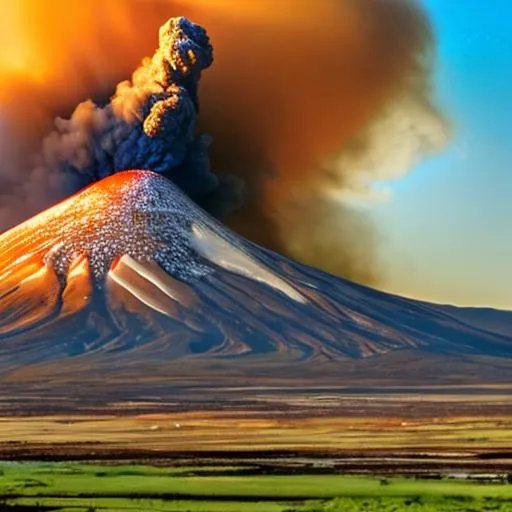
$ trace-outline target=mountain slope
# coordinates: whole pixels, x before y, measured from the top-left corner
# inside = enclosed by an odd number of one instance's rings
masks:
[[[0,379],[23,379],[27,368],[46,374],[45,366],[64,379],[78,368],[111,369],[146,378],[149,368],[165,367],[175,360],[178,371],[205,376],[216,365],[240,369],[241,375],[251,375],[250,366],[257,367],[259,374],[277,378],[286,373],[295,379],[305,370],[322,384],[323,368],[329,367],[332,375],[343,369],[367,367],[376,379],[398,361],[405,375],[418,369],[432,376],[446,373],[439,361],[447,361],[456,373],[469,365],[478,375],[478,358],[508,364],[512,361],[512,313],[435,305],[393,296],[361,286],[288,260],[238,237],[197,207],[165,177],[146,171],[125,171],[105,179],[0,236]],[[482,381],[489,373],[488,365],[483,366]]]

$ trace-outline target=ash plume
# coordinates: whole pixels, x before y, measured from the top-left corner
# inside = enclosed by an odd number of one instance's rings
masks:
[[[48,133],[53,115],[68,116],[77,102],[91,97],[99,105],[118,82],[126,77],[144,55],[149,54],[159,25],[171,15],[185,15],[207,28],[215,49],[215,65],[203,76],[200,95],[199,130],[212,135],[210,150],[206,151],[207,138],[194,138],[203,151],[186,153],[204,162],[211,159],[213,169],[238,177],[246,183],[247,202],[229,217],[228,223],[245,236],[296,259],[366,283],[379,283],[379,225],[350,204],[353,197],[373,198],[373,182],[400,178],[422,159],[443,148],[451,130],[433,102],[431,87],[434,42],[429,23],[419,6],[411,0],[283,0],[211,1],[201,0],[114,0],[93,6],[88,0],[75,0],[73,13],[62,0],[21,0],[15,4],[20,11],[28,5],[47,21],[32,28],[31,38],[53,23],[56,36],[48,44],[42,35],[28,52],[32,76],[25,81],[24,104],[0,110],[6,113],[6,129],[12,142],[7,149],[24,146],[15,157],[0,160],[2,190],[8,191],[0,201],[3,228],[56,201],[54,190],[66,185],[70,193],[89,172],[75,182],[69,173],[52,172],[48,177],[40,163],[28,178],[26,156],[42,133]],[[217,178],[209,171],[202,174],[209,192],[202,193],[202,204],[213,212],[234,205],[240,198],[238,182],[232,178]],[[69,121],[58,121],[57,131],[79,139],[72,127],[72,117],[97,118],[92,102],[78,108]],[[0,104],[16,104],[19,80],[7,80],[7,86],[0,87]],[[30,124],[25,113],[38,112]],[[45,146],[38,159],[47,158]]]
[[[213,60],[213,51],[205,30],[184,18],[171,18],[160,28],[158,48],[152,58],[147,58],[134,73],[131,80],[120,83],[109,103],[102,107],[89,100],[78,105],[69,119],[56,118],[54,131],[43,140],[41,152],[37,156],[37,165],[32,171],[25,185],[25,195],[37,204],[39,197],[61,199],[98,180],[123,170],[135,169],[150,170],[166,175],[174,181],[195,201],[219,215],[226,209],[238,206],[237,181],[224,179],[211,172],[208,155],[209,135],[197,134],[198,85],[202,70],[210,66]],[[223,192],[224,187],[235,188],[231,193]]]

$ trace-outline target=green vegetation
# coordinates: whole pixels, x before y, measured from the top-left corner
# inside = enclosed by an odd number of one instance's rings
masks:
[[[337,498],[324,503],[316,501],[310,502],[300,508],[296,512],[511,512],[512,501],[492,498],[482,499],[476,499],[463,496],[448,498],[436,498],[420,496],[415,497],[393,498],[370,498]]]
[[[62,463],[0,463],[0,508],[7,511],[13,505],[31,507],[35,510],[104,511],[132,511],[249,512],[292,512],[454,512],[463,510],[469,512],[506,512],[512,510],[512,485],[504,483],[481,483],[447,480],[423,480],[400,478],[381,479],[377,477],[337,475],[243,475],[241,467],[160,468],[148,466],[102,466]]]

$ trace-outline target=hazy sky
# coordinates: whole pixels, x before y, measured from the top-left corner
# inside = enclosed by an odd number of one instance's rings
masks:
[[[456,129],[454,139],[444,154],[422,165],[406,178],[392,184],[393,200],[377,208],[376,214],[384,226],[384,242],[387,248],[385,264],[388,272],[387,288],[392,291],[440,302],[512,308],[512,32],[511,28],[512,4],[509,0],[422,0],[433,22],[438,38],[438,67],[436,75],[437,96]]]

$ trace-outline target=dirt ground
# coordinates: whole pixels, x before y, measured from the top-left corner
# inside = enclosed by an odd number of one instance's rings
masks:
[[[19,409],[9,407],[9,399],[3,399],[0,420],[0,459],[88,460],[148,462],[168,465],[195,464],[239,464],[268,467],[269,471],[297,467],[314,471],[335,470],[355,472],[430,473],[457,471],[512,471],[512,396],[501,393],[483,395],[430,393],[424,394],[393,394],[377,396],[319,392],[293,395],[261,390],[244,400],[238,398],[236,404],[223,401],[204,409],[186,410],[182,403],[158,403],[153,401],[111,404],[92,411],[92,407],[69,413],[21,414]]]

